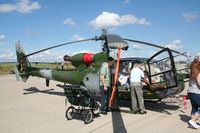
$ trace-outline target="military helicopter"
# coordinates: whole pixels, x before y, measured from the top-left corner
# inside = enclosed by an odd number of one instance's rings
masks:
[[[50,80],[54,80],[59,81],[64,83],[64,85],[57,85],[64,89],[68,99],[71,104],[80,105],[84,107],[91,107],[90,110],[86,110],[84,114],[84,119],[85,123],[89,123],[93,117],[94,111],[99,109],[99,105],[97,105],[96,101],[90,98],[94,95],[99,94],[99,84],[100,80],[99,71],[102,63],[105,62],[110,54],[110,50],[118,49],[118,56],[115,67],[111,69],[116,70],[112,77],[112,84],[114,87],[113,92],[114,94],[116,89],[118,93],[121,90],[126,90],[121,86],[116,84],[117,81],[118,73],[121,73],[122,68],[124,68],[123,64],[130,64],[133,66],[136,62],[140,61],[143,65],[145,70],[148,71],[149,85],[148,87],[144,87],[144,95],[145,99],[156,99],[160,100],[169,96],[177,94],[181,92],[184,88],[184,84],[183,79],[179,78],[174,62],[174,57],[171,52],[173,52],[179,55],[186,55],[177,51],[154,44],[141,41],[121,38],[119,35],[109,34],[104,31],[102,35],[87,39],[69,42],[57,45],[34,52],[29,54],[25,54],[25,52],[19,42],[16,45],[17,64],[15,70],[17,80],[23,80],[25,83],[29,76],[34,76],[44,78],[46,79],[46,86],[50,86],[49,85]],[[63,46],[75,43],[87,42],[85,41],[102,41],[102,52],[94,54],[90,53],[81,53],[71,56],[65,55],[63,60],[71,62],[75,69],[56,69],[42,68],[32,67],[28,59],[28,57],[41,52]],[[127,42],[133,42],[142,44],[158,48],[162,50],[147,59],[141,58],[126,58],[120,59],[120,50],[127,50],[129,46]],[[74,117],[73,113],[76,109],[72,106],[67,109],[66,114],[67,119],[73,119]],[[76,98],[78,95],[84,99]],[[163,55],[165,56],[163,59]]]

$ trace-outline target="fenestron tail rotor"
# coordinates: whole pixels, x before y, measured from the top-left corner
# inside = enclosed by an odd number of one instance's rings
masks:
[[[29,59],[24,56],[26,56],[25,52],[20,44],[19,40],[16,44],[16,50],[17,60],[17,64],[15,69],[15,73],[17,81],[21,80],[25,82],[28,78],[29,76],[29,74],[25,72],[31,67],[29,60],[27,60]]]

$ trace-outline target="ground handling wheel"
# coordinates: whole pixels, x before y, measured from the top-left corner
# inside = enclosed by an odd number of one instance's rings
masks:
[[[66,111],[65,117],[69,120],[72,120],[75,116],[75,111],[76,111],[74,107],[72,106],[68,107],[68,109]]]
[[[87,124],[93,121],[93,113],[91,109],[87,109],[89,110],[84,110],[83,113],[83,119],[85,124]]]

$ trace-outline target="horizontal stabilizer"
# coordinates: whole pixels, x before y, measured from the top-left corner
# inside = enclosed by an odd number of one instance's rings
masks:
[[[21,73],[20,76],[23,82],[26,82],[29,76],[29,75],[25,73]]]

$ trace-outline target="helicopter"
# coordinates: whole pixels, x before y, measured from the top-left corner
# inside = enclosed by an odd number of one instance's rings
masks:
[[[156,99],[161,100],[164,98],[180,93],[184,89],[184,85],[183,78],[177,74],[177,70],[175,66],[173,52],[177,54],[176,56],[183,55],[185,56],[185,53],[183,53],[151,43],[136,40],[128,39],[123,38],[118,35],[113,34],[109,34],[104,31],[101,36],[96,36],[92,38],[69,42],[46,48],[26,55],[19,41],[16,44],[16,48],[17,62],[15,70],[16,77],[18,81],[21,80],[24,82],[26,82],[29,76],[34,76],[44,78],[46,81],[46,86],[50,86],[49,85],[50,80],[61,81],[65,85],[57,85],[62,88],[63,88],[67,97],[71,104],[79,105],[83,106],[84,118],[85,123],[90,123],[95,110],[98,110],[100,106],[94,99],[93,101],[92,95],[100,95],[99,86],[100,78],[99,71],[103,62],[105,62],[110,55],[110,50],[117,49],[118,51],[118,56],[115,65],[111,70],[116,71],[111,76],[113,89],[111,94],[116,94],[119,98],[123,92],[130,92],[123,87],[117,84],[118,74],[122,72],[122,70],[125,66],[129,65],[133,67],[135,63],[139,62],[143,64],[143,68],[148,72],[149,86],[144,87],[144,99]],[[65,62],[71,62],[75,69],[58,69],[42,68],[32,67],[30,61],[29,63],[28,57],[39,53],[47,50],[75,43],[87,42],[88,41],[102,41],[102,52],[94,54],[90,53],[79,53],[72,56],[65,55],[63,58]],[[120,50],[127,50],[129,46],[128,42],[138,43],[158,48],[162,49],[150,58],[120,58]],[[66,115],[67,119],[74,119],[74,114],[69,112],[75,112],[76,109],[71,105],[66,111]],[[84,109],[86,106],[91,108],[88,110]],[[113,97],[111,97],[110,103],[112,103]]]

